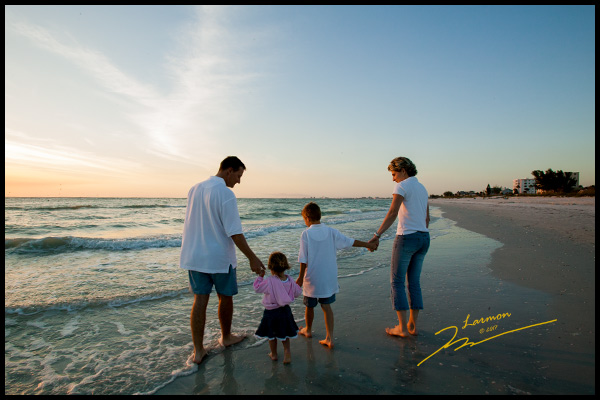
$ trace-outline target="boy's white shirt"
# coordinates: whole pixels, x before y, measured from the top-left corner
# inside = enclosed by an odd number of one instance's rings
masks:
[[[354,239],[349,238],[341,233],[336,229],[330,227],[322,223],[312,225],[302,233],[298,261],[307,265],[306,271],[303,282],[303,295],[308,297],[321,298],[325,298],[330,297],[334,294],[339,292],[339,287],[337,277],[337,250],[350,247],[354,244]]]

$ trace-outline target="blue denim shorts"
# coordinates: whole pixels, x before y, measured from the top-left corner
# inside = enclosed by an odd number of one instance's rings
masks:
[[[315,308],[318,303],[323,304],[331,304],[336,301],[334,293],[331,297],[325,298],[316,298],[304,296],[304,298],[303,302],[306,307],[311,308]]]
[[[237,283],[236,268],[234,268],[230,265],[228,273],[216,273],[212,274],[189,270],[189,276],[190,288],[194,294],[210,294],[214,285],[216,292],[221,295],[230,296],[236,295],[238,292]]]

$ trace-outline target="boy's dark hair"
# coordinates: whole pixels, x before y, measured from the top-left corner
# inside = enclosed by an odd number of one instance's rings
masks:
[[[285,255],[280,252],[273,252],[270,256],[268,262],[268,268],[273,271],[277,273],[281,273],[290,268],[290,266]]]
[[[320,208],[316,203],[312,202],[306,204],[303,209],[302,211],[302,215],[311,221],[320,221],[321,217],[321,212]]]
[[[245,166],[239,158],[235,156],[229,156],[222,161],[220,165],[220,170],[225,170],[229,168],[233,168],[234,171],[238,171],[240,167],[244,169],[245,171],[246,167]]]

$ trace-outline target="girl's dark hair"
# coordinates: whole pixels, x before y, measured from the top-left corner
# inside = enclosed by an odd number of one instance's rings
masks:
[[[270,256],[268,262],[268,268],[276,273],[280,273],[290,269],[290,266],[285,255],[280,252],[273,252]]]

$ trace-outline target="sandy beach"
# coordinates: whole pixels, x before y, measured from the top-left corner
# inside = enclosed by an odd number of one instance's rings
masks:
[[[434,240],[425,261],[421,282],[425,306],[419,317],[419,336],[404,339],[388,336],[384,329],[397,323],[389,300],[389,267],[371,270],[357,279],[340,279],[341,290],[333,307],[335,318],[335,349],[326,349],[317,342],[325,336],[322,310],[316,308],[312,339],[299,337],[291,342],[292,363],[287,365],[269,360],[267,342],[248,348],[236,346],[213,353],[189,376],[179,377],[155,394],[526,394],[595,394],[595,198],[530,198],[438,199],[429,202],[433,207],[440,207],[452,228],[449,233]],[[381,243],[378,253],[391,257],[391,241]],[[297,321],[304,316],[295,314]]]

